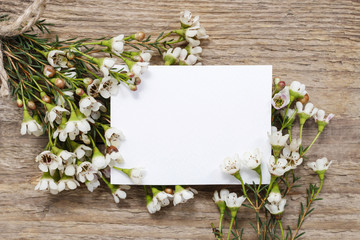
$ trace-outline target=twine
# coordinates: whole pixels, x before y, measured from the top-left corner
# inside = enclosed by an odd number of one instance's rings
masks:
[[[46,0],[34,0],[34,2],[25,10],[23,14],[19,16],[16,20],[12,22],[6,21],[0,22],[0,39],[1,38],[10,37],[16,36],[21,34],[29,30],[36,22],[41,16],[46,6]],[[2,47],[2,43],[1,39],[0,40],[0,86],[1,84],[0,92],[0,96],[3,97],[8,96],[10,92],[9,93],[8,80],[8,76],[4,68],[3,60]]]

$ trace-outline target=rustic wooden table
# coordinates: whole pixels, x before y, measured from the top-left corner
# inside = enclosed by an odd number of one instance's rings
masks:
[[[302,227],[307,232],[302,239],[360,239],[360,188],[360,171],[358,167],[360,155],[360,63],[360,2],[356,0],[350,1],[295,1],[240,1],[210,0],[182,1],[168,0],[164,1],[56,0],[49,2],[44,16],[48,21],[57,24],[50,29],[62,39],[74,36],[96,38],[100,36],[112,36],[122,33],[134,33],[140,30],[149,33],[157,33],[163,29],[171,29],[178,26],[178,15],[181,10],[188,9],[200,17],[211,38],[204,45],[203,63],[207,65],[264,64],[273,65],[273,73],[288,82],[297,80],[306,84],[313,104],[337,115],[321,136],[309,155],[311,161],[326,155],[333,163],[327,175],[321,196],[325,199],[315,203],[315,210]],[[218,221],[218,211],[211,199],[214,190],[221,188],[215,186],[195,187],[200,191],[195,199],[184,205],[166,208],[157,214],[151,215],[146,210],[142,188],[134,187],[126,200],[117,205],[113,202],[112,197],[104,187],[91,194],[85,188],[64,192],[57,196],[34,191],[34,185],[31,181],[39,172],[33,158],[45,147],[46,139],[20,135],[21,112],[9,99],[0,99],[0,239],[79,239],[83,237],[89,239],[214,239],[209,223]],[[285,225],[295,226],[299,209],[298,200],[303,200],[304,187],[310,182],[316,182],[318,178],[307,169],[301,169],[303,187],[293,191],[288,200],[288,205],[284,219]],[[0,0],[0,12],[17,14],[24,9],[30,0]],[[253,231],[248,223],[253,220],[247,209],[241,209],[239,216],[240,223],[245,227],[246,239],[254,239]],[[316,133],[315,123],[308,121],[305,137],[309,142]]]

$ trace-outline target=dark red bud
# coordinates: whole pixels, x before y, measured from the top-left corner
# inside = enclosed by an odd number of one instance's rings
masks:
[[[106,151],[109,155],[110,154],[114,152],[118,152],[118,150],[115,146],[111,145],[112,146],[108,146],[106,149]]]
[[[28,101],[27,105],[29,109],[34,110],[36,109],[36,104],[32,101]]]
[[[56,72],[56,71],[53,66],[49,65],[46,65],[44,68],[43,73],[46,77],[50,78],[54,76]]]
[[[173,194],[173,192],[174,192],[172,188],[165,188],[165,190],[164,191],[169,194]]]
[[[19,108],[23,107],[23,101],[21,99],[17,99],[17,105]]]
[[[45,96],[42,96],[42,100],[47,103],[50,103],[51,102],[51,98],[47,95],[43,95]]]
[[[60,78],[56,78],[55,81],[55,86],[61,89],[63,89],[65,86],[65,81],[64,80]]]
[[[145,37],[145,33],[143,32],[139,32],[135,34],[135,40],[139,41],[143,41]]]
[[[280,81],[278,84],[279,90],[282,90],[286,85],[287,84],[283,81]]]
[[[306,105],[309,101],[309,95],[307,94],[305,94],[303,98],[299,100],[303,105]]]

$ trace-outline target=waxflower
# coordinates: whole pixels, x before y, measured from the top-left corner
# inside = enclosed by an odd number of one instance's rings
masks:
[[[294,121],[296,116],[297,110],[291,108],[287,109],[287,110],[283,108],[280,112],[281,116],[286,119],[287,123],[291,125]],[[285,114],[286,112],[286,116]]]
[[[83,144],[79,144],[73,141],[69,142],[74,150],[73,152],[76,154],[77,159],[81,160],[85,157],[90,157],[92,154],[92,149],[89,147]]]
[[[197,59],[198,58],[194,55],[189,54],[189,56],[187,50],[183,49],[182,49],[179,57],[179,65],[194,65],[196,63]]]
[[[305,106],[299,101],[295,103],[298,111],[297,112],[300,118],[300,124],[302,124],[303,125],[307,119],[313,116],[317,113],[318,109],[316,108],[314,108],[314,106],[312,103],[308,102]]]
[[[120,55],[124,50],[124,35],[122,34],[119,35],[111,39],[111,51],[118,55]]]
[[[101,126],[105,129],[105,134],[106,144],[109,146],[115,146],[117,149],[120,145],[121,141],[125,140],[125,137],[123,133],[119,130],[115,128],[104,125]]]
[[[58,158],[61,162],[61,168],[59,165],[58,169],[60,170],[64,170],[64,173],[69,176],[71,176],[75,175],[76,169],[75,170],[76,155],[73,153],[66,150],[60,149],[56,147],[53,147],[52,150],[57,156]]]
[[[81,132],[86,133],[91,129],[89,122],[88,123],[87,119],[80,115],[80,116],[77,115],[75,111],[71,111],[71,114],[69,119],[66,123],[65,131],[68,133],[70,139],[73,140],[74,140],[77,135]]]
[[[161,206],[162,207],[168,206],[170,204],[170,200],[174,197],[172,195],[165,192],[166,191],[161,191],[154,187],[150,188],[152,189],[153,199],[157,199]]]
[[[116,79],[110,76],[107,76],[102,79],[100,85],[99,83],[98,91],[102,97],[106,99],[110,97],[111,96],[116,95],[118,91],[118,83]]]
[[[83,94],[81,99],[79,102],[79,109],[81,113],[82,113],[87,117],[89,117],[92,113],[96,112],[100,111],[98,110],[104,111],[106,110],[104,106],[93,97],[85,94]]]
[[[221,189],[219,195],[218,191],[215,191],[214,194],[213,199],[215,203],[218,207],[220,212],[220,224],[219,228],[221,229],[222,220],[225,213],[226,206],[226,202],[225,202],[229,194],[229,190],[225,189]]]
[[[84,161],[78,165],[77,170],[76,176],[79,181],[83,183],[86,181],[90,181],[94,180],[95,176],[95,175],[98,171],[96,167],[91,163],[86,161]]]
[[[100,183],[97,176],[95,175],[94,174],[94,179],[90,181],[86,180],[85,183],[86,186],[89,191],[92,192],[98,187],[100,186]]]
[[[202,52],[202,48],[200,46],[196,46],[194,47],[190,44],[188,44],[185,48],[187,51],[189,55],[193,55],[197,57],[199,61],[200,60],[201,60],[200,56]]]
[[[194,198],[194,193],[197,194],[198,192],[194,189],[189,187],[185,189],[181,186],[180,185],[176,185],[175,188],[174,198],[173,202],[174,206],[175,206],[180,203],[184,203],[188,201],[190,199]]]
[[[190,11],[186,10],[180,13],[180,20],[182,28],[187,28],[191,26],[199,24],[199,16],[192,17],[192,13]]]
[[[309,167],[318,174],[321,180],[324,178],[324,175],[326,171],[327,171],[330,166],[332,162],[331,160],[330,163],[326,157],[323,158],[318,159],[314,162],[311,162],[307,164],[308,166]]]
[[[272,147],[273,152],[276,157],[279,156],[280,152],[285,145],[289,137],[289,134],[283,135],[281,131],[277,131],[277,128],[273,126],[272,126],[271,130],[271,134],[268,133],[269,141]]]
[[[119,203],[120,201],[120,199],[125,199],[127,195],[125,191],[122,190],[127,190],[131,188],[129,186],[121,185],[117,187],[119,188],[115,188],[115,184],[113,189],[112,187],[112,193],[115,203]]]
[[[100,80],[98,79],[96,79],[91,82],[91,83],[87,85],[87,95],[91,96],[95,98],[98,97],[99,93]]]
[[[275,156],[271,156],[269,162],[269,166],[268,164],[269,171],[272,175],[277,176],[281,176],[286,172],[290,170],[290,166],[288,165],[288,161],[285,159],[281,158],[277,159],[277,162],[274,157]]]
[[[239,172],[241,165],[241,161],[238,154],[235,154],[233,158],[229,157],[226,157],[224,160],[223,166],[222,164],[221,166],[222,170],[226,173],[233,175],[237,174]]]
[[[106,168],[106,166],[108,166],[110,160],[105,158],[105,157],[99,150],[96,146],[94,146],[93,151],[92,160],[92,164],[99,170]]]
[[[245,200],[246,198],[243,196],[239,197],[238,198],[236,193],[229,193],[225,199],[226,205],[230,211],[231,216],[231,220],[229,230],[229,234],[231,231],[231,229],[234,221],[236,217],[238,211],[241,206]]]
[[[254,170],[258,172],[258,174],[261,174],[261,170],[260,167],[262,160],[263,155],[261,151],[257,148],[252,152],[246,152],[243,154],[242,161],[243,165],[244,165],[250,169]]]
[[[37,185],[36,185],[34,189],[37,190],[45,191],[47,190],[52,194],[58,194],[59,190],[58,191],[58,186],[54,179],[51,177],[49,173],[45,172],[42,176],[40,180]]]
[[[266,209],[273,215],[280,215],[284,210],[285,205],[286,203],[286,199],[282,198],[277,182],[275,182],[273,187],[269,195],[268,199],[267,199],[270,204],[265,204]]]
[[[209,37],[206,33],[206,31],[204,27],[200,26],[200,24],[195,25],[197,26],[193,26],[187,29],[186,28],[185,37],[186,41],[190,44],[195,47],[200,45],[200,39],[206,39]]]
[[[271,101],[273,107],[278,110],[283,108],[287,106],[290,102],[290,98],[289,89],[290,88],[286,87],[279,92],[275,94]]]
[[[26,108],[24,106],[23,115],[23,120],[21,126],[21,135],[25,135],[27,132],[30,136],[32,134],[36,136],[38,136],[42,135],[43,131],[42,127],[41,126],[36,120],[32,118]]]
[[[305,85],[297,81],[293,81],[290,86],[289,92],[290,94],[290,102],[294,101],[296,99],[302,99],[305,95],[307,92],[305,90]]]
[[[64,51],[58,50],[51,50],[51,51],[47,53],[47,59],[50,65],[54,67],[68,68],[67,65],[68,60],[67,59],[65,55],[66,54]]]
[[[123,168],[113,167],[113,168],[121,171],[125,173],[130,179],[133,183],[140,185],[142,182],[142,180],[144,177],[145,172],[144,169],[140,168],[125,169]]]
[[[300,165],[303,161],[303,158],[301,158],[299,153],[296,151],[292,151],[289,146],[286,146],[283,150],[282,155],[281,153],[281,158],[285,159],[288,161],[288,165],[290,168],[291,169],[296,169],[296,167]]]
[[[59,106],[57,106],[50,104],[46,104],[46,107],[47,111],[45,117],[45,122],[49,121],[52,128],[53,126],[54,128],[54,121],[58,124],[60,124],[61,123],[63,114],[69,115],[70,113],[69,111]]]
[[[115,65],[115,60],[111,58],[109,58],[105,57],[107,58],[102,58],[98,59],[97,63],[101,71],[104,75],[104,76],[108,76],[109,74],[110,69]]]
[[[331,113],[325,118],[325,111],[323,110],[319,110],[314,116],[315,121],[318,125],[318,131],[321,132],[322,132],[325,127],[329,122],[335,115]]]
[[[161,207],[161,205],[159,201],[158,202],[157,198],[153,198],[149,195],[146,195],[147,207],[148,210],[150,214],[154,214],[155,212],[160,211]]]
[[[63,166],[61,161],[55,154],[50,151],[46,150],[47,151],[44,151],[37,156],[36,155],[35,161],[39,163],[39,169],[43,172],[47,172],[51,173],[59,167]]]
[[[108,166],[113,167],[114,167],[117,162],[119,164],[124,162],[124,160],[121,154],[117,149],[116,147],[116,150],[114,150],[110,152],[107,153],[105,157],[106,158],[106,162],[108,162]]]
[[[178,61],[178,59],[182,50],[180,47],[176,47],[175,49],[173,48],[168,49],[166,53],[165,52],[163,58],[164,60],[164,65],[172,65],[177,63]]]
[[[64,174],[58,182],[58,191],[60,192],[64,190],[73,190],[77,188],[77,187],[81,185],[75,180],[73,176],[68,176]]]

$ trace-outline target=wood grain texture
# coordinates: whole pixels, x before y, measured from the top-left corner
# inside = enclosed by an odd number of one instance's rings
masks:
[[[316,209],[305,222],[302,229],[307,232],[302,239],[359,239],[360,233],[360,172],[359,168],[360,150],[360,63],[360,1],[309,1],[252,1],[199,0],[189,1],[162,0],[158,1],[54,0],[49,3],[44,17],[57,25],[51,29],[62,39],[75,36],[95,38],[101,36],[113,36],[120,33],[133,33],[140,30],[152,34],[177,27],[180,10],[188,9],[201,17],[201,21],[211,38],[204,43],[203,63],[207,65],[271,64],[275,75],[288,82],[298,80],[306,84],[313,103],[329,112],[335,113],[336,117],[326,129],[309,155],[310,161],[325,156],[334,161],[328,173],[321,196],[324,200],[315,203]],[[128,198],[117,205],[113,203],[112,197],[104,187],[91,194],[84,188],[54,196],[34,191],[31,179],[39,174],[33,158],[44,148],[46,139],[20,135],[21,113],[10,100],[0,99],[0,239],[213,239],[210,227],[211,222],[218,223],[218,211],[211,199],[214,190],[221,188],[212,186],[196,187],[199,191],[196,199],[184,205],[169,207],[154,215],[149,215],[146,210],[142,188],[136,186],[128,194]],[[288,205],[284,219],[285,225],[295,226],[299,209],[298,201],[303,199],[304,187],[293,192],[288,198]],[[0,0],[0,12],[14,14],[19,13],[30,2],[23,0]],[[240,223],[245,227],[246,239],[254,239],[254,234],[248,223],[253,217],[248,210],[242,209],[239,215]],[[305,175],[300,182],[307,186],[309,182],[316,182],[317,178],[307,169],[301,169],[299,173]],[[309,121],[304,136],[308,143],[316,133],[315,124]]]

